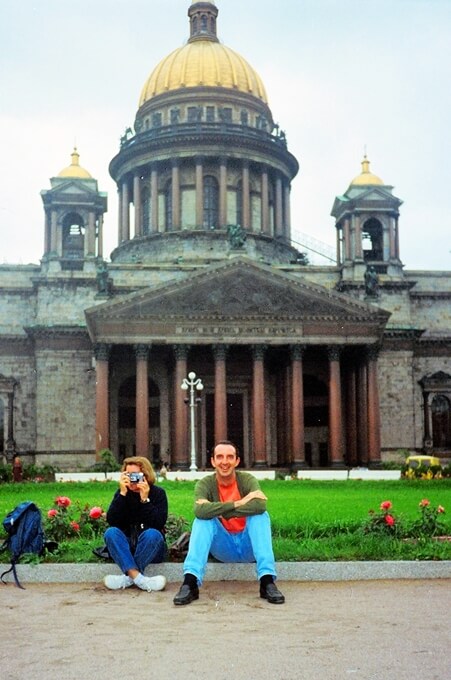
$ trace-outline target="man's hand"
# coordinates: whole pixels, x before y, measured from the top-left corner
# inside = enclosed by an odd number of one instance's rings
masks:
[[[254,499],[267,500],[267,498],[263,492],[259,489],[254,491],[249,492],[246,496],[234,502],[235,508],[241,507],[249,502]]]
[[[202,505],[203,504],[210,503],[210,501],[209,500],[204,498],[199,498],[201,499],[197,499],[195,503],[196,504]]]

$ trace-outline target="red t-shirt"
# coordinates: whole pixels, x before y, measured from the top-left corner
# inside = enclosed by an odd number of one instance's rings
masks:
[[[242,499],[241,498],[236,479],[235,479],[234,483],[229,485],[221,485],[218,481],[218,487],[219,497],[221,502],[231,502]],[[221,516],[220,520],[227,531],[231,533],[238,533],[244,530],[246,523],[246,517],[236,517],[229,519],[223,519]]]

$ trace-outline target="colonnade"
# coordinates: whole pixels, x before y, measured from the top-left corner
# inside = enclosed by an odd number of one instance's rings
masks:
[[[118,244],[130,240],[133,226],[133,236],[138,237],[151,233],[170,230],[179,232],[184,226],[184,217],[182,213],[182,189],[192,183],[185,180],[185,173],[187,169],[193,172],[195,180],[195,213],[194,217],[196,228],[201,228],[204,223],[203,215],[204,207],[204,176],[213,175],[218,181],[218,225],[212,225],[223,230],[230,221],[227,214],[228,170],[228,160],[225,156],[214,159],[203,157],[197,157],[187,160],[174,159],[161,163],[156,163],[136,169],[133,175],[124,177],[118,184],[119,209],[118,214]],[[246,232],[254,230],[272,236],[290,238],[291,228],[290,205],[290,182],[282,172],[260,163],[250,164],[248,160],[244,159],[233,163],[240,163],[240,178],[239,183],[242,196],[241,213],[241,225]],[[161,185],[162,177],[170,183],[171,224],[162,226],[161,205],[158,196],[165,192]],[[261,198],[260,221],[257,230],[252,223],[252,208],[251,204],[252,184],[257,174],[259,184],[259,193]],[[143,196],[144,188],[148,190],[150,197],[150,215],[149,224],[144,224]],[[133,202],[134,208],[134,225],[131,224],[130,207]],[[168,163],[171,168],[168,178]]]
[[[377,350],[369,347],[359,360],[342,365],[342,348],[333,346],[327,348],[329,417],[329,466],[339,468],[365,460],[370,466],[380,463],[380,417],[377,375]],[[286,461],[295,468],[305,468],[303,361],[305,346],[293,345],[290,350],[287,378],[287,397],[285,407],[279,415],[289,430],[287,445],[289,449]],[[265,367],[266,345],[257,344],[252,346],[251,415],[252,447],[251,465],[261,469],[268,465],[266,416],[268,389]],[[175,469],[188,466],[187,413],[183,393],[180,386],[188,371],[187,363],[190,346],[181,344],[174,346],[174,362],[172,396],[173,409],[171,466]],[[149,456],[148,388],[149,371],[151,374],[150,345],[139,344],[134,346],[136,365],[136,455]],[[95,345],[96,368],[96,452],[109,447],[109,365],[110,345]],[[225,345],[212,345],[214,364],[214,441],[227,439],[227,356],[230,348]],[[343,375],[346,382],[342,386]]]

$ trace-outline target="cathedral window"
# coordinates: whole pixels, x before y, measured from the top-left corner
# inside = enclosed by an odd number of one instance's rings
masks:
[[[172,212],[173,214],[172,205],[172,180],[169,180],[166,185],[165,192],[165,200],[164,204],[165,208],[165,227],[166,231],[171,231],[173,222],[172,219]]]
[[[447,448],[451,446],[451,402],[444,394],[438,394],[434,396],[431,406],[432,422],[433,446],[437,448]]]
[[[84,254],[84,244],[85,228],[83,218],[77,213],[68,213],[63,220],[63,229],[62,246],[63,250],[62,254],[64,258],[71,259],[76,259],[83,258]]]
[[[376,218],[371,218],[365,222],[362,229],[362,242],[364,261],[383,261],[383,229],[381,223]]]
[[[161,127],[162,123],[162,114],[159,112],[152,114],[152,127]]]
[[[215,107],[213,106],[207,106],[206,109],[206,121],[209,122],[214,122],[215,120]]]
[[[215,177],[211,176],[205,176],[203,183],[203,227],[209,229],[216,228],[218,225],[219,201],[219,190],[218,183]]]
[[[202,15],[201,18],[201,20],[200,29],[202,33],[206,33],[208,29],[208,20],[206,15]]]

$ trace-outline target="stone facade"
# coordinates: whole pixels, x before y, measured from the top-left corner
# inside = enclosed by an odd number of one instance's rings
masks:
[[[239,443],[243,466],[292,468],[379,465],[384,460],[403,459],[400,450],[431,451],[445,459],[451,454],[451,272],[404,271],[401,258],[402,226],[399,200],[388,185],[370,172],[367,158],[362,161],[362,172],[335,201],[332,209],[337,239],[337,263],[315,267],[291,244],[290,187],[299,165],[287,148],[285,135],[274,125],[261,81],[249,65],[226,51],[216,38],[217,7],[208,2],[190,6],[191,37],[184,49],[183,63],[192,63],[189,82],[178,82],[178,75],[164,59],[166,86],[159,85],[157,68],[145,87],[134,130],[128,131],[109,167],[119,193],[118,243],[108,262],[103,255],[102,237],[106,198],[73,151],[71,165],[51,180],[51,188],[42,192],[44,207],[44,253],[39,265],[0,265],[0,456],[9,460],[16,453],[27,460],[75,469],[92,465],[99,450],[110,446],[118,459],[136,452],[181,468],[189,466],[189,419],[180,384],[191,370],[202,376],[204,391],[196,409],[197,465],[208,466],[208,449],[215,440],[228,437]],[[196,81],[200,47],[207,40],[218,70],[214,84]],[[210,19],[208,32],[196,33],[198,11]]]

